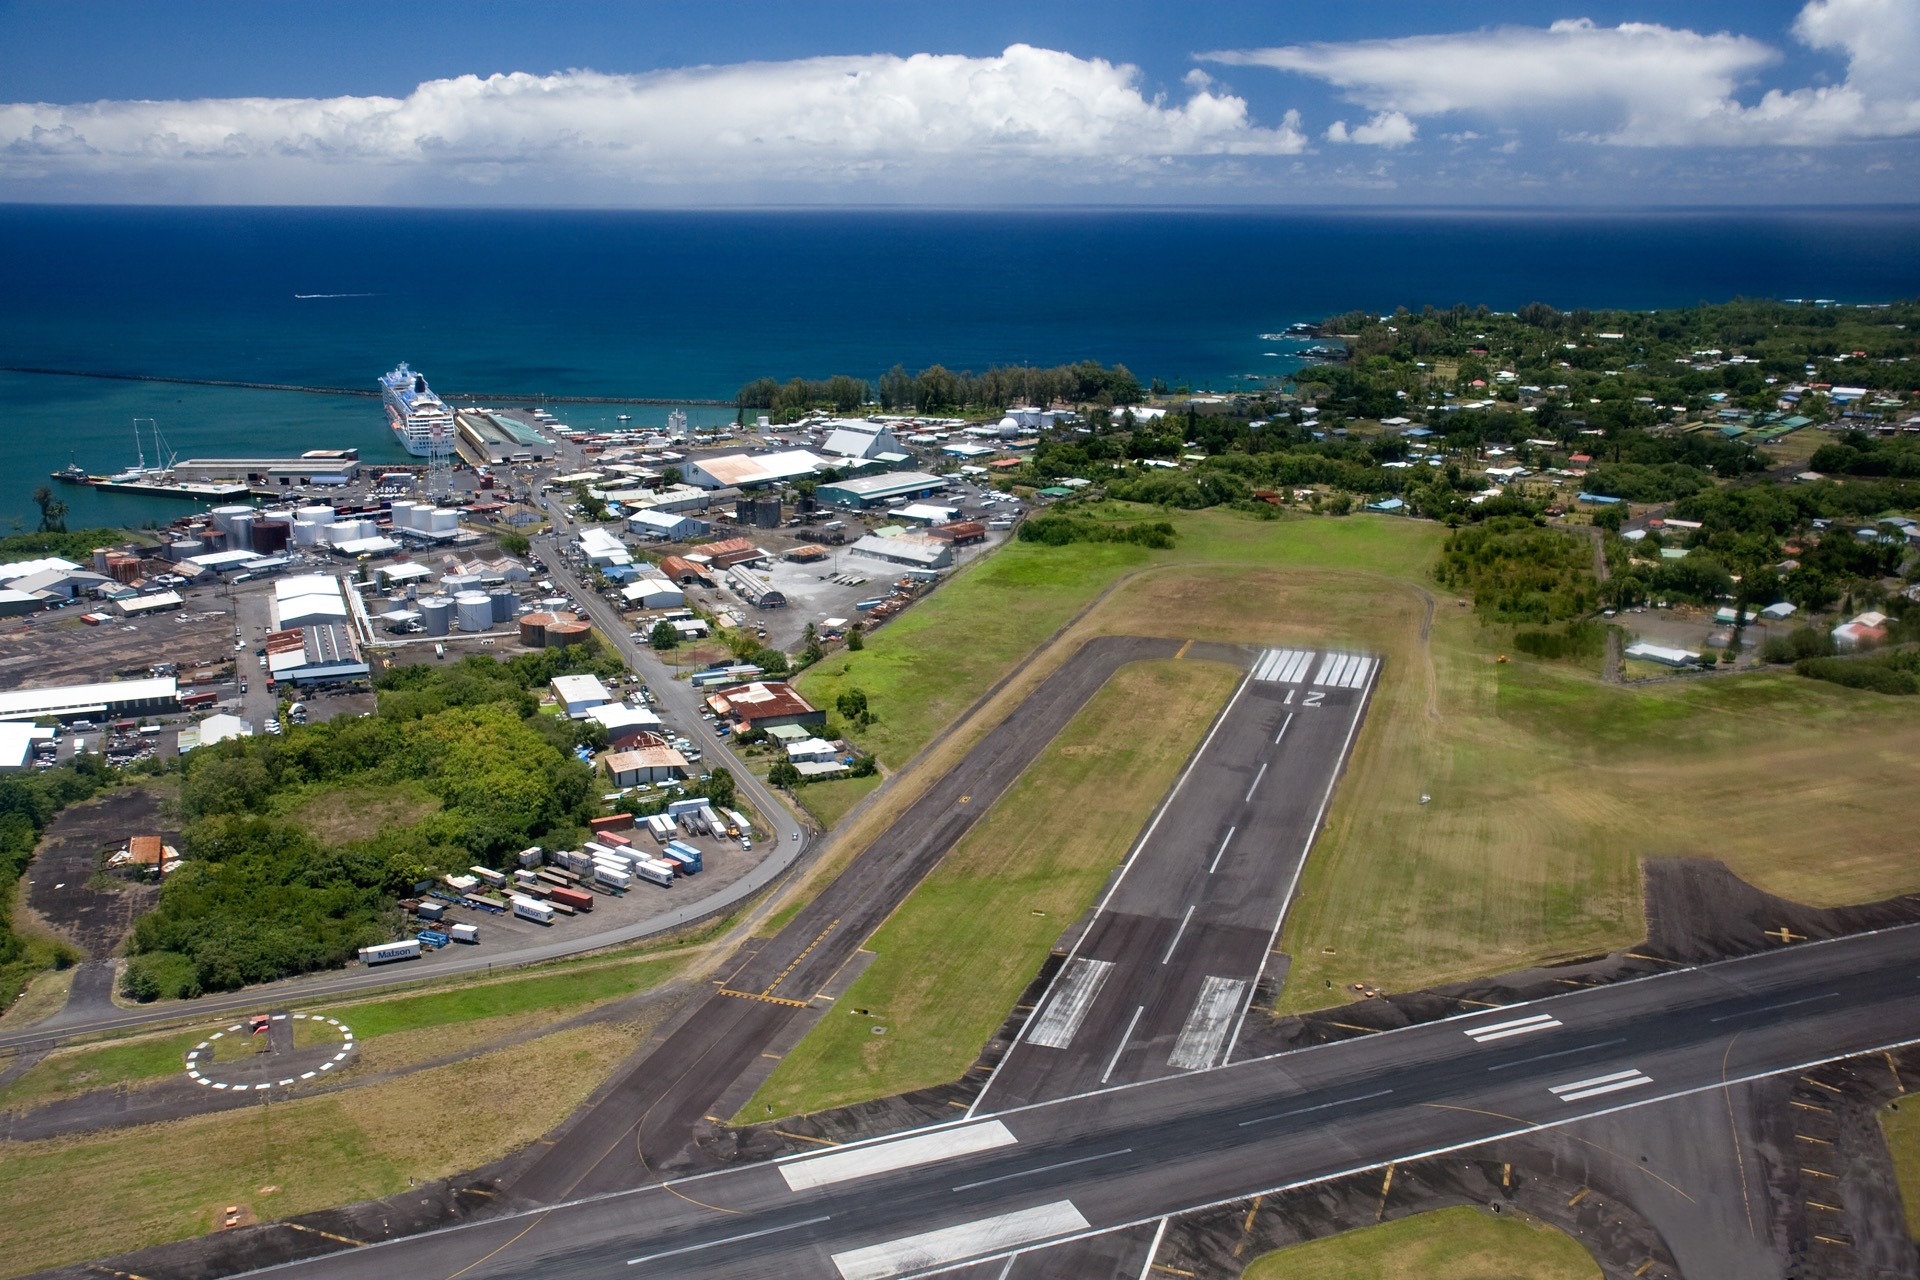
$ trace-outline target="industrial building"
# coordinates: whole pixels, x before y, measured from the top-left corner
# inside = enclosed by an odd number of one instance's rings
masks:
[[[172,676],[17,690],[0,693],[0,721],[34,720],[44,717],[59,720],[113,718],[169,713],[179,710],[177,681]]]
[[[577,540],[582,554],[589,564],[603,567],[610,565],[628,565],[632,563],[632,557],[624,543],[614,534],[603,528],[588,528],[581,531]]]
[[[550,684],[556,701],[570,718],[585,719],[592,708],[617,701],[599,679],[593,675],[578,674],[554,677]]]
[[[938,477],[918,472],[892,472],[864,477],[857,477],[818,486],[815,497],[824,504],[858,511],[881,505],[894,498],[916,499],[929,497],[945,488],[945,482]]]
[[[370,668],[361,655],[351,626],[337,622],[313,622],[272,632],[265,637],[267,668],[273,681],[302,685],[312,685],[364,678],[370,674]]]
[[[288,488],[312,486],[337,486],[350,484],[358,477],[360,466],[357,449],[307,451],[296,458],[218,458],[192,459],[176,462],[172,468],[175,480],[186,483],[234,482],[261,488]]]
[[[785,681],[756,681],[724,688],[707,697],[708,706],[719,716],[733,720],[739,730],[762,729],[783,725],[824,726],[826,713],[814,707]]]
[[[976,544],[984,542],[987,530],[985,525],[977,521],[967,520],[940,525],[927,530],[927,536],[949,542],[957,547]]]
[[[614,784],[622,787],[661,782],[687,777],[689,771],[687,759],[656,735],[652,735],[652,743],[629,750],[612,752],[604,758],[604,764]]]
[[[505,413],[486,408],[466,408],[456,411],[455,418],[461,451],[483,464],[498,464],[547,461],[554,456],[554,446],[537,431]]]
[[[685,591],[679,586],[660,577],[643,576],[623,587],[621,591],[622,598],[628,608],[650,609],[679,607],[685,604]]]
[[[607,730],[610,745],[619,749],[631,749],[642,735],[659,733],[662,727],[661,717],[645,707],[631,707],[622,703],[610,702],[588,709],[586,718],[599,724]]]
[[[849,549],[855,554],[908,567],[927,570],[945,569],[953,564],[954,546],[950,541],[918,534],[901,534],[893,537],[865,536],[856,541]]]
[[[724,570],[740,564],[751,563],[772,558],[769,554],[745,538],[735,538],[708,544],[700,550],[714,569]]]
[[[340,624],[350,621],[351,611],[339,580],[326,574],[303,574],[275,581],[269,608],[273,630],[280,631],[311,625]]]
[[[0,772],[15,772],[25,769],[32,763],[38,742],[51,739],[52,730],[20,722],[0,722]]]
[[[788,601],[783,592],[773,586],[771,579],[744,566],[736,566],[726,571],[725,584],[750,605],[761,609],[786,607]]]
[[[704,566],[689,559],[678,556],[666,556],[660,561],[659,570],[670,580],[682,585],[712,585],[711,576]]]
[[[711,531],[710,523],[685,514],[650,509],[638,512],[628,518],[628,528],[637,535],[665,541],[683,542],[695,538],[707,536]]]
[[[682,468],[686,481],[708,490],[727,488],[747,489],[764,487],[813,475],[816,471],[833,466],[829,460],[806,450],[788,450],[764,454],[737,453],[686,462]]]
[[[822,446],[823,451],[837,459],[891,461],[906,461],[909,456],[886,424],[861,420],[836,419],[824,424],[830,430]]]

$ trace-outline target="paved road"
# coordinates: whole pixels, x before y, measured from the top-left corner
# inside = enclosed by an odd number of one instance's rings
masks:
[[[1263,652],[1134,850],[1123,872],[973,1109],[1004,1109],[1179,1070],[1200,1069],[1227,1061],[1359,725],[1378,669],[1377,659],[1304,650]]]
[[[1905,927],[1750,957],[1334,1044],[1088,1093],[857,1147],[635,1189],[279,1269],[286,1273],[340,1280],[416,1274],[482,1277],[635,1276],[885,1280],[1157,1219],[1165,1215],[1460,1147],[1920,1039],[1920,927]]]

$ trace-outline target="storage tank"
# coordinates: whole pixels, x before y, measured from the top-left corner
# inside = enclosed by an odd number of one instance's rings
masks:
[[[169,558],[176,561],[192,558],[205,552],[206,548],[204,543],[196,539],[184,539],[173,542],[168,549]]]
[[[300,547],[313,547],[324,542],[326,525],[314,521],[296,520],[291,529],[293,545]]]
[[[450,633],[455,607],[455,602],[445,596],[424,599],[419,602],[419,609],[428,636],[445,636]]]
[[[254,514],[254,508],[249,505],[234,504],[213,508],[210,513],[215,527],[225,534],[232,535],[235,517],[242,515],[250,517]]]
[[[391,528],[396,531],[414,528],[414,514],[417,504],[409,500],[395,500],[390,505]]]
[[[519,634],[521,646],[533,649],[545,648],[547,628],[556,618],[549,612],[535,611],[522,616],[519,622]]]
[[[426,513],[431,532],[452,532],[458,529],[458,511],[453,509],[435,508]]]
[[[230,548],[237,550],[252,550],[252,529],[257,519],[256,513],[250,511],[233,515],[229,524]]]
[[[584,621],[559,621],[546,626],[546,647],[562,648],[571,645],[584,643],[590,638],[591,625]]]
[[[285,520],[257,519],[252,526],[252,550],[262,554],[278,554],[287,550],[290,539],[291,527]]]
[[[479,632],[489,630],[492,624],[492,601],[485,593],[469,591],[459,593],[453,598],[458,628],[463,632]]]
[[[294,520],[313,523],[324,526],[335,522],[338,518],[335,510],[331,505],[321,504],[302,505],[294,510]]]
[[[776,529],[780,527],[781,519],[781,501],[776,497],[760,497],[753,502],[753,526],[762,529]]]
[[[488,593],[492,603],[491,621],[496,624],[510,622],[518,612],[519,600],[517,593],[510,588],[498,587]]]

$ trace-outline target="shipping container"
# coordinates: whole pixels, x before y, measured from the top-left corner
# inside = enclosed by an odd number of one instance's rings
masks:
[[[527,897],[515,897],[512,901],[512,909],[515,916],[542,924],[551,924],[555,914],[552,908],[546,904]]]
[[[636,865],[635,872],[640,878],[659,885],[671,887],[677,871],[673,864],[645,858]]]
[[[485,911],[492,914],[504,914],[506,909],[500,904],[477,895],[469,894],[460,899],[461,904],[471,908]]]
[[[737,810],[730,809],[725,811],[730,823],[737,828],[740,835],[749,836],[752,832],[751,824],[743,813]]]
[[[447,931],[452,941],[467,944],[478,944],[478,931],[477,926],[470,924],[454,924],[449,927]]]
[[[581,912],[589,912],[593,909],[594,901],[592,895],[577,889],[555,887],[551,890],[549,900],[557,905],[563,903]]]
[[[612,889],[623,890],[630,888],[633,879],[629,873],[608,865],[594,868],[593,881]]]
[[[518,886],[525,888],[543,883],[535,872],[521,868],[515,870],[513,874],[514,883]]]
[[[436,901],[422,901],[415,909],[415,913],[422,921],[438,921],[443,917],[445,910],[444,904]]]
[[[631,839],[620,832],[608,831],[601,831],[596,834],[596,840],[605,846],[618,849],[630,847],[632,843]]]
[[[470,867],[469,871],[481,881],[493,888],[499,889],[505,887],[507,883],[507,877],[500,872],[481,866],[475,865]]]
[[[518,864],[524,868],[534,868],[540,866],[543,856],[543,850],[538,846],[533,846],[521,851],[517,856]]]
[[[578,882],[578,877],[569,872],[562,872],[551,869],[543,869],[537,873],[539,882],[554,887],[570,887]]]
[[[702,858],[699,851],[678,842],[668,845],[663,854],[663,860],[673,863],[680,874],[685,875],[698,874],[703,868]]]
[[[423,930],[416,936],[416,940],[423,945],[432,947],[436,949],[443,947],[450,941],[449,935],[440,931],[430,930]]]
[[[377,944],[359,949],[359,956],[362,962],[369,967],[380,964],[417,958],[422,954],[421,944],[415,940]]]

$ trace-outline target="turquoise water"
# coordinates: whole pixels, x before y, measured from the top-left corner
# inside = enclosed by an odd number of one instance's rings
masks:
[[[753,377],[849,373],[875,380],[892,363],[981,369],[992,363],[1124,362],[1139,375],[1228,389],[1287,367],[1285,348],[1258,335],[1351,308],[1466,304],[1661,307],[1746,295],[1874,301],[1920,294],[1920,210],[1713,212],[1595,214],[1335,211],[578,213],[354,210],[0,207],[0,364],[360,388],[405,358],[441,391],[724,398]],[[30,490],[71,456],[92,471],[133,463],[132,418],[154,418],[180,457],[356,446],[369,461],[401,460],[375,399],[0,373],[0,521],[34,519]],[[74,523],[138,523],[181,515],[183,504],[67,489]],[[583,427],[621,411],[613,406],[568,406],[562,416]],[[664,422],[666,409],[632,408],[636,423]]]

